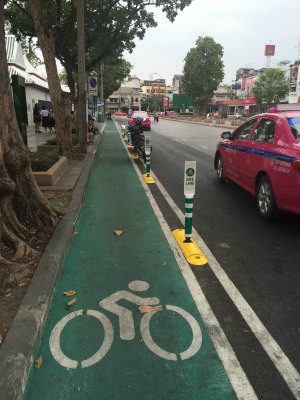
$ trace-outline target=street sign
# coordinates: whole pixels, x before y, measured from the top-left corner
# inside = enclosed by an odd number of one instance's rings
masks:
[[[99,97],[97,100],[97,106],[101,106],[102,105],[102,101]]]
[[[97,96],[98,87],[98,83],[97,78],[98,77],[92,76],[88,78],[89,88],[89,94],[93,96]]]
[[[151,140],[149,136],[145,136],[145,154],[150,154],[151,152]]]
[[[184,195],[187,196],[194,196],[195,192],[196,172],[196,161],[185,161],[185,166],[184,185]]]

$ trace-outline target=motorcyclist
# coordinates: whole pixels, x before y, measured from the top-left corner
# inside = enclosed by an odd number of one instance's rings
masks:
[[[138,117],[137,117],[132,125],[128,125],[128,129],[130,133],[131,137],[131,142],[134,147],[134,152],[137,153],[138,147],[138,137],[140,133],[143,133],[142,126],[142,118]]]

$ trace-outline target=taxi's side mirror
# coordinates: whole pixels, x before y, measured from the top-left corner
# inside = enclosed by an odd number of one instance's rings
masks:
[[[231,132],[230,131],[226,131],[221,133],[221,138],[224,139],[229,139],[231,135]]]

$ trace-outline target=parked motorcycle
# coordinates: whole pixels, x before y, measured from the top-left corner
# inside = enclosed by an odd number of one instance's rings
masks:
[[[145,163],[146,161],[145,146],[145,138],[141,125],[141,121],[138,120],[137,119],[133,125],[128,125],[128,131],[130,132],[131,140],[131,144],[132,144],[134,148],[134,152],[139,155],[139,157],[143,159]]]

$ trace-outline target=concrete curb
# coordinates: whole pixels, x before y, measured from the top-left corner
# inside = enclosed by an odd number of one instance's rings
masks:
[[[207,123],[199,121],[186,120],[174,119],[166,118],[166,120],[168,120],[176,122],[183,122],[200,125],[204,126],[220,128],[231,129],[233,130],[237,128],[237,126],[234,126],[226,124],[225,124]]]
[[[72,239],[73,229],[80,212],[84,199],[89,178],[94,163],[95,155],[100,141],[100,137],[96,144],[96,150],[87,153],[85,159],[84,166],[73,192],[72,198],[65,215],[59,223],[44,252],[29,286],[20,305],[19,309],[13,321],[2,345],[0,349],[0,376],[1,398],[7,400],[21,400],[23,396],[28,375],[33,362],[33,357],[42,334],[45,323],[54,292],[56,280],[59,274],[62,263],[68,250]],[[103,133],[104,125],[99,136]]]

